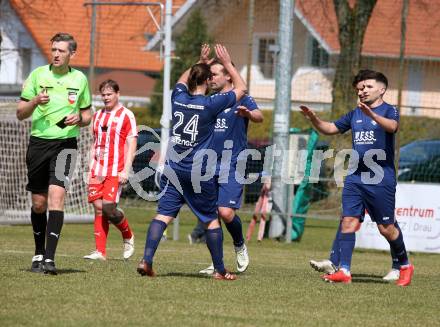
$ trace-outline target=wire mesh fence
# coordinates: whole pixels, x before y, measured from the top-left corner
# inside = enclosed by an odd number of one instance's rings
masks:
[[[250,124],[249,146],[257,148],[264,155],[264,148],[271,143],[271,119],[276,87],[275,74],[277,65],[293,64],[291,91],[292,127],[306,128],[311,126],[296,113],[300,104],[309,105],[325,118],[330,118],[335,90],[333,84],[338,67],[350,64],[350,60],[339,62],[341,50],[338,39],[338,23],[332,0],[297,0],[293,22],[293,63],[281,63],[277,61],[277,53],[282,44],[278,44],[279,1],[264,0],[173,1],[174,18],[172,29],[175,42],[185,28],[189,17],[198,9],[206,23],[207,32],[213,41],[226,45],[236,66],[248,83],[249,91],[265,114],[266,121],[260,126]],[[385,0],[377,2],[372,12],[365,34],[359,68],[366,68],[381,71],[388,77],[389,85],[384,100],[393,105],[398,105],[399,89],[401,93],[400,111],[402,115],[397,147],[402,147],[400,168],[398,174],[401,181],[439,182],[438,150],[440,146],[436,141],[429,143],[427,139],[440,139],[438,124],[440,116],[440,28],[436,18],[440,4],[435,1],[410,1],[408,10],[403,71],[399,60],[401,40],[401,12],[403,1]],[[98,6],[96,23],[95,64],[96,76],[103,74],[110,78],[115,70],[148,75],[149,80],[139,80],[136,76],[120,77],[122,95],[141,96],[146,100],[141,102],[146,116],[150,115],[148,105],[150,97],[162,95],[152,90],[152,85],[160,72],[160,39],[154,51],[147,51],[143,48],[157,36],[157,25],[152,17],[159,22],[161,17],[159,8],[140,8],[129,6]],[[89,68],[91,13],[91,7],[77,1],[64,1],[59,16],[44,20],[44,11],[49,2],[39,1],[29,2],[16,0],[10,2],[29,28],[36,31],[33,35],[44,35],[45,40],[38,40],[37,44],[43,44],[42,53],[48,58],[48,39],[55,25],[71,31],[78,38],[79,50],[73,65],[85,71]],[[15,43],[4,37],[1,54],[2,62],[0,83],[20,84],[35,65],[38,47],[31,47],[24,41]],[[334,159],[326,161],[326,169],[319,184],[313,184],[309,214],[320,217],[329,216],[338,217],[341,188],[336,185],[333,175]],[[245,186],[243,202],[251,205],[257,198],[262,184],[260,180]],[[333,139],[321,138],[336,152],[351,146],[350,137],[339,137]],[[262,162],[249,161],[246,173],[260,173],[263,168]],[[152,159],[144,154],[135,159],[134,170],[138,171]],[[146,192],[157,192],[153,177],[149,177],[141,185]],[[12,57],[16,59],[13,64],[22,67],[14,73],[19,77],[12,83],[8,82],[14,74],[12,66],[3,64]],[[136,196],[134,190],[127,189],[123,195],[133,200]],[[41,10],[33,14],[25,10],[41,3]],[[11,103],[17,96],[4,94],[3,101]],[[133,91],[137,88],[149,90],[148,94],[137,94]],[[79,29],[77,21],[85,22]],[[346,112],[352,108],[348,107],[341,110]],[[416,139],[421,142],[411,146]],[[3,29],[3,36],[9,30]]]

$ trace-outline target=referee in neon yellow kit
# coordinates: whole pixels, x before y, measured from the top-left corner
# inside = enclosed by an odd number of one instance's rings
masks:
[[[32,126],[30,139],[26,157],[26,162],[28,170],[28,183],[26,189],[32,193],[31,219],[35,243],[35,254],[32,260],[31,271],[48,273],[53,275],[57,274],[54,258],[64,219],[64,207],[65,189],[69,180],[68,176],[74,164],[72,154],[61,160],[59,154],[76,152],[79,127],[87,126],[91,120],[91,98],[86,76],[81,72],[69,66],[70,59],[75,55],[77,44],[73,37],[66,33],[58,33],[51,38],[51,51],[52,57],[51,64],[39,67],[32,71],[24,85],[17,111],[17,118],[21,120],[32,116]],[[47,209],[49,213],[48,220],[46,215]]]

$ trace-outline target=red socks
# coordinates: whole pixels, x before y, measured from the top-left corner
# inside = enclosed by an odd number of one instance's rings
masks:
[[[117,225],[115,225],[121,232],[123,239],[130,239],[133,235],[128,223],[128,220],[124,217],[122,221]]]
[[[109,224],[108,220],[104,219],[101,214],[101,216],[95,216],[94,227],[95,242],[96,246],[96,250],[100,252],[106,257],[106,246],[107,238],[109,230]],[[127,219],[124,217],[122,221],[116,226],[121,232],[123,239],[130,239],[133,235],[128,223]]]
[[[96,246],[96,250],[100,252],[105,256],[106,254],[106,245],[107,237],[109,229],[109,222],[105,219],[103,219],[102,215],[100,216],[95,216],[94,227],[95,242]]]

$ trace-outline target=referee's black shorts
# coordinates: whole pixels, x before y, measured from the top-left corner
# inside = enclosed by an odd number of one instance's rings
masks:
[[[32,136],[31,135],[26,156],[26,161],[28,172],[28,182],[26,189],[31,192],[37,194],[47,193],[49,185],[57,185],[66,188],[75,166],[77,149],[77,138],[59,139],[44,139]]]

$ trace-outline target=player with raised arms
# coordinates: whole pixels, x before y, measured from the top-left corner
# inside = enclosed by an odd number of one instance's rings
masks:
[[[240,178],[244,178],[244,171],[237,171],[237,167],[246,168],[245,158],[239,158],[240,153],[247,148],[247,132],[249,121],[260,123],[263,121],[263,116],[254,99],[250,95],[246,95],[233,106],[219,113],[216,122],[214,132],[214,148],[217,153],[217,164],[215,178],[218,191],[218,198],[217,203],[219,216],[224,223],[233,240],[234,248],[236,254],[237,272],[244,272],[248,268],[249,262],[249,256],[242,232],[242,223],[240,217],[236,214],[236,210],[240,208],[242,200],[243,184]],[[211,63],[212,78],[210,81],[209,86],[212,91],[222,93],[226,93],[234,88],[231,77],[221,62],[216,60]],[[212,265],[202,270],[199,273],[212,274],[214,271],[214,266]],[[243,160],[240,164],[239,160]]]
[[[210,67],[207,63],[200,63],[196,64],[182,74],[173,90],[171,98],[172,104],[172,127],[170,133],[170,140],[164,172],[161,178],[161,197],[158,204],[157,214],[148,228],[144,255],[137,268],[138,273],[142,275],[155,276],[153,268],[153,258],[164,231],[168,225],[177,215],[182,205],[186,203],[201,222],[205,223],[206,233],[206,241],[215,269],[214,278],[220,280],[235,280],[236,276],[225,269],[223,261],[223,234],[217,215],[217,195],[215,182],[213,176],[207,180],[200,180],[199,190],[195,188],[192,174],[194,165],[201,165],[201,172],[207,171],[206,165],[197,162],[197,153],[213,147],[213,136],[217,115],[226,108],[230,108],[246,94],[246,84],[232,64],[229,54],[224,46],[216,44],[215,49],[216,56],[231,76],[235,88],[225,93],[218,93],[210,96],[206,96],[212,75]],[[210,49],[209,45],[202,45],[201,58],[209,55]],[[175,174],[178,180],[167,177]]]
[[[334,122],[327,122],[320,119],[315,112],[305,106],[300,106],[302,112],[311,122],[318,131],[326,135],[332,135],[352,130],[352,142],[353,150],[352,154],[358,157],[358,164],[350,175],[346,177],[342,194],[342,210],[341,229],[337,243],[339,247],[339,270],[333,273],[324,275],[323,279],[330,282],[350,283],[352,279],[350,271],[351,261],[355,243],[355,233],[366,210],[376,223],[380,233],[386,238],[399,263],[400,269],[400,276],[396,283],[400,286],[407,286],[411,283],[414,267],[409,261],[402,233],[395,218],[395,204],[396,178],[394,162],[394,149],[395,145],[394,136],[399,126],[399,114],[396,108],[383,101],[383,96],[388,86],[388,80],[382,73],[370,70],[360,70],[353,80],[353,85],[359,98],[359,102],[357,107]]]

